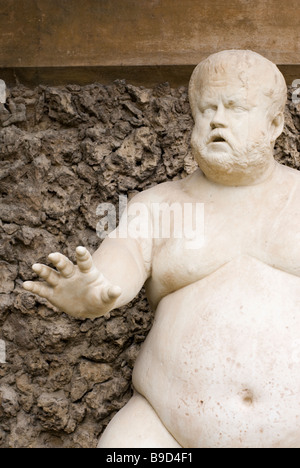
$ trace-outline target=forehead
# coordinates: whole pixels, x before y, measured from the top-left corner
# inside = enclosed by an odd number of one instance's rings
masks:
[[[202,75],[199,84],[197,92],[199,100],[211,99],[223,97],[232,100],[242,100],[254,105],[261,99],[261,87],[253,77],[244,76],[240,76],[233,73],[227,74],[211,73]]]
[[[221,96],[231,100],[242,100],[250,106],[262,106],[269,105],[269,99],[266,103],[266,84],[270,85],[273,81],[273,71],[268,68],[265,64],[257,62],[254,66],[250,67],[242,63],[209,64],[211,65],[201,67],[198,71],[198,75],[194,83],[194,99],[199,102],[200,100],[218,98]]]

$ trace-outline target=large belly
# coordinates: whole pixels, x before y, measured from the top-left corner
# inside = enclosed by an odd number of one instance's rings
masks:
[[[272,268],[250,257],[239,257],[204,279],[179,290],[163,299],[158,306],[153,327],[143,346],[134,370],[133,381],[135,388],[146,397],[168,429],[183,447],[257,447],[300,446],[300,278]]]

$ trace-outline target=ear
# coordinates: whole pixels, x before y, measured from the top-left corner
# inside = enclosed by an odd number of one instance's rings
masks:
[[[272,142],[275,143],[276,139],[279,137],[283,130],[284,126],[284,114],[281,110],[272,121],[271,124],[271,128]]]

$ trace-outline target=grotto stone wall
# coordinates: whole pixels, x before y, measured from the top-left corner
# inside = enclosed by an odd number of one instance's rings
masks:
[[[100,202],[113,202],[117,207],[119,195],[132,195],[157,183],[184,177],[195,169],[189,146],[192,123],[186,88],[170,89],[168,82],[151,89],[133,86],[123,81],[117,81],[107,87],[97,83],[88,86],[44,87],[31,89],[20,86],[10,89],[7,103],[0,108],[0,341],[6,345],[6,363],[0,364],[0,448],[95,447],[99,436],[113,415],[127,402],[131,395],[131,373],[139,348],[150,328],[153,318],[143,291],[127,306],[96,320],[77,320],[60,313],[46,302],[22,290],[22,282],[35,277],[30,267],[34,262],[47,262],[48,253],[59,251],[74,259],[75,246],[84,245],[94,252],[101,242],[96,233],[96,226],[99,221],[96,210]],[[277,143],[275,154],[278,161],[300,169],[299,149],[300,109],[290,99],[286,111],[286,127]]]

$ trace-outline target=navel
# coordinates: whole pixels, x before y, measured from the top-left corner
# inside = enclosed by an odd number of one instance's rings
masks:
[[[243,389],[241,393],[242,397],[242,399],[243,403],[247,406],[251,406],[253,403],[254,399],[254,395],[252,391],[250,389],[246,388],[244,389]]]

